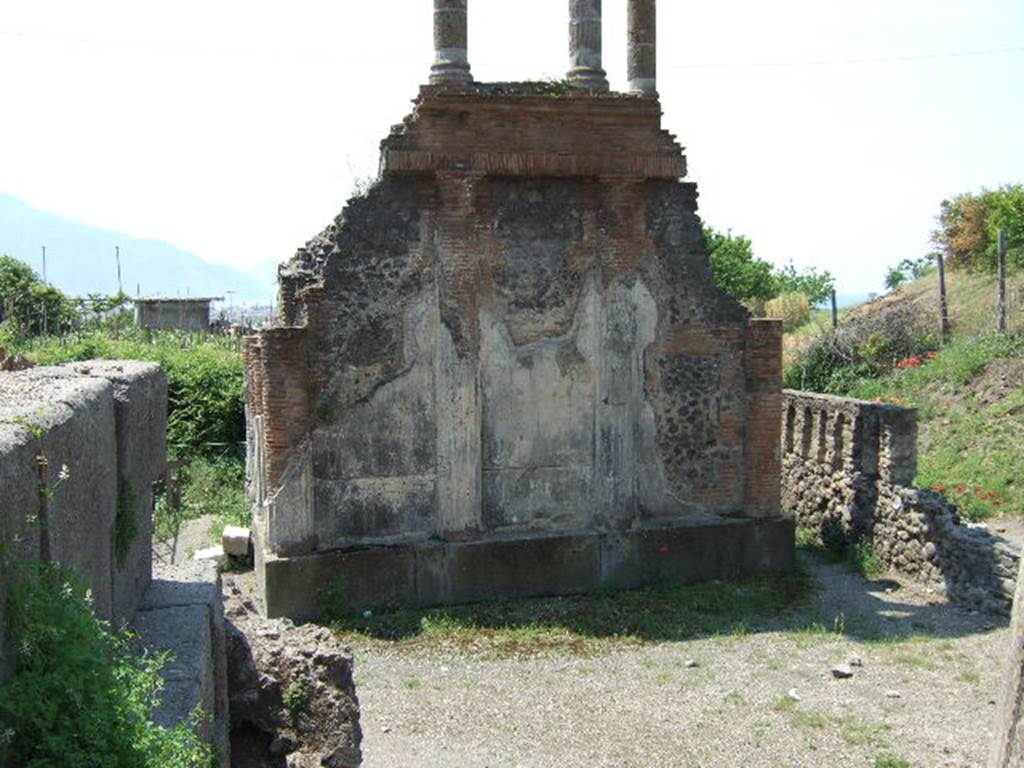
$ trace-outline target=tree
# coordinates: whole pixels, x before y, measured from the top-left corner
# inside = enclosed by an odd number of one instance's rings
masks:
[[[751,240],[741,235],[733,235],[731,230],[721,233],[706,225],[704,232],[710,253],[715,285],[738,300],[756,299],[767,300],[776,296],[778,292],[773,272],[773,265],[754,256]]]
[[[907,281],[907,277],[905,273],[898,267],[892,267],[887,270],[885,278],[885,285],[888,290],[894,290]]]
[[[983,187],[980,193],[963,193],[941,202],[937,229],[932,232],[932,242],[939,248],[949,267],[993,271],[997,268],[998,230],[1005,229],[1007,233],[1009,263],[1024,267],[1024,184],[1007,184],[992,191]]]
[[[39,335],[45,331],[60,332],[67,330],[73,325],[76,316],[70,303],[60,291],[42,282],[29,266],[7,255],[0,255],[0,321],[7,325],[13,333],[23,336]]]
[[[778,294],[787,293],[803,293],[812,307],[824,302],[829,298],[835,282],[834,277],[827,271],[818,272],[816,268],[810,267],[801,272],[797,271],[792,262],[780,269],[774,275]]]
[[[771,300],[785,293],[800,293],[805,295],[810,305],[820,304],[828,298],[834,285],[834,279],[828,271],[821,272],[812,267],[799,273],[792,263],[778,270],[769,262],[755,257],[751,240],[741,235],[733,235],[730,229],[723,233],[706,225],[704,232],[709,249],[715,284],[725,292],[740,300]]]
[[[885,278],[886,289],[893,290],[907,282],[917,280],[935,270],[934,257],[930,255],[916,259],[904,259],[895,266],[888,269]]]

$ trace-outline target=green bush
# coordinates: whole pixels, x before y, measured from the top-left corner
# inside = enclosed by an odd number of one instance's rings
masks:
[[[932,328],[918,308],[910,302],[897,302],[882,311],[852,319],[835,331],[829,330],[820,334],[784,372],[784,385],[791,388],[842,395],[846,395],[863,380],[875,378],[894,370],[901,360],[915,356],[920,356],[936,349],[938,344]]]
[[[8,629],[10,643],[17,651],[13,676],[0,684],[0,765],[27,768],[193,768],[213,765],[213,754],[184,723],[170,730],[154,724],[149,718],[161,685],[158,671],[163,659],[138,658],[131,653],[126,638],[111,634],[94,614],[85,591],[64,568],[38,563],[18,563],[8,597]]]
[[[167,439],[172,452],[217,454],[224,444],[235,444],[244,440],[244,408],[243,363],[236,339],[169,331],[152,334],[134,330],[116,337],[102,331],[93,331],[60,338],[37,339],[10,351],[24,353],[37,364],[47,365],[92,359],[127,359],[159,362],[167,373],[169,405]]]

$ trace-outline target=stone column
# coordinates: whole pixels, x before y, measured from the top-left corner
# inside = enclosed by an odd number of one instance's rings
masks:
[[[628,0],[628,37],[627,66],[628,88],[630,92],[656,96],[656,0]]]
[[[586,90],[604,92],[609,88],[605,72],[602,68],[602,37],[601,0],[569,0],[570,19],[569,30],[570,68],[567,75],[570,82],[575,86]]]
[[[431,84],[468,84],[472,82],[467,52],[467,0],[434,0],[434,34],[435,60],[432,66],[429,80]]]

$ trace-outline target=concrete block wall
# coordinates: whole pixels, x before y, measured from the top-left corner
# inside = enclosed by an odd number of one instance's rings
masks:
[[[917,413],[911,408],[785,389],[782,396],[782,505],[823,544],[841,547],[863,540],[870,541],[876,553],[888,566],[947,593],[952,600],[1003,613],[1009,610],[1020,556],[1020,546],[990,533],[987,529],[962,523],[955,507],[938,493],[912,487],[916,471]]]
[[[156,363],[93,361],[0,374],[0,533],[5,567],[0,570],[0,629],[3,633],[7,583],[12,576],[9,564],[21,558],[45,558],[72,566],[92,592],[96,614],[117,624],[131,620],[151,578],[152,483],[162,475],[165,466],[166,378]],[[10,671],[13,661],[0,636],[0,675]],[[40,485],[48,486],[44,505]],[[45,469],[40,475],[40,457],[45,457]]]

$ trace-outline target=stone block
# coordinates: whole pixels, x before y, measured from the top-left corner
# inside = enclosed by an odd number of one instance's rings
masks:
[[[251,533],[249,528],[237,526],[225,526],[222,537],[222,548],[227,555],[237,557],[246,557],[249,553]]]
[[[740,578],[767,572],[784,572],[792,568],[794,553],[794,524],[790,519],[760,519],[756,520],[712,518],[707,521],[663,529],[620,533],[579,532],[566,535],[538,535],[476,541],[422,541],[405,545],[345,550],[282,558],[256,550],[257,579],[265,598],[265,613],[270,617],[288,616],[300,620],[315,618],[323,608],[316,595],[325,586],[334,591],[334,610],[357,612],[366,608],[381,609],[583,593],[610,582],[622,587],[637,587],[663,581],[697,581],[712,578]]]
[[[46,541],[51,559],[73,567],[92,592],[96,613],[107,620],[113,617],[111,579],[113,541],[117,491],[116,468],[116,441],[112,387],[108,381],[75,375],[52,368],[36,368],[20,372],[0,374],[0,422],[27,430],[30,434],[24,438],[31,448],[10,455],[20,463],[11,470],[38,487],[35,455],[45,456],[48,466],[44,483],[49,487],[46,516],[48,520]],[[20,509],[6,510],[11,501],[5,494],[0,499],[0,517],[12,519],[25,513]],[[40,505],[32,505],[41,516]]]
[[[604,578],[619,588],[632,588],[665,581],[693,582],[702,580],[743,578],[763,573],[781,573],[792,569],[795,552],[795,526],[791,519],[715,519],[661,529],[622,533],[605,541]]]
[[[214,745],[220,756],[220,767],[226,768],[230,763],[226,644],[220,575],[212,561],[201,561],[182,564],[157,566],[132,625],[140,646],[153,653],[169,652],[169,661],[160,672],[166,684],[153,719],[169,728],[187,721],[197,706],[201,706],[206,718],[201,722],[198,733],[205,740]]]
[[[327,552],[285,558],[264,554],[257,558],[258,578],[263,585],[264,612],[269,618],[288,617],[297,620],[313,620],[323,612],[325,600],[331,602],[330,609],[338,611],[416,604],[416,549],[411,546],[383,546]]]
[[[202,603],[141,610],[133,625],[139,640],[146,650],[153,654],[168,653],[167,660],[160,672],[166,684],[160,703],[153,715],[158,724],[169,728],[187,720],[198,705],[210,716],[215,708],[215,675],[212,631],[208,607]],[[210,722],[205,722],[200,731],[201,737],[209,741],[212,735]]]
[[[123,518],[124,531],[134,532],[123,544],[115,543],[115,554],[112,571],[112,614],[122,619],[131,619],[152,577],[153,485],[164,473],[166,462],[167,383],[165,374],[158,364],[149,362],[93,360],[81,363],[71,363],[59,367],[76,375],[96,377],[111,382],[113,396],[117,461],[117,518]]]
[[[202,548],[195,551],[192,559],[195,561],[209,561],[214,563],[218,566],[222,566],[226,564],[227,560],[227,556],[222,545],[213,545],[213,546]]]
[[[451,602],[464,603],[500,598],[517,598],[578,593],[594,588],[598,584],[600,571],[600,540],[592,532],[577,535],[521,538],[448,544],[447,563]]]

